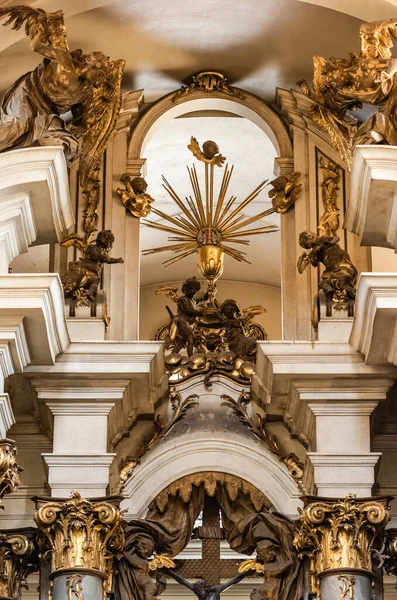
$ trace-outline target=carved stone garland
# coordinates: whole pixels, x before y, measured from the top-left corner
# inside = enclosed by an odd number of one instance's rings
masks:
[[[20,478],[19,474],[22,470],[18,465],[16,460],[17,450],[15,442],[9,439],[4,439],[0,441],[0,498],[4,497],[4,496],[17,490],[20,484]]]

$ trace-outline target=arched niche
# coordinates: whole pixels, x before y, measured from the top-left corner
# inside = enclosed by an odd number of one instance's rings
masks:
[[[204,471],[230,474],[245,480],[259,490],[271,503],[277,511],[293,519],[297,517],[298,509],[302,504],[299,498],[301,494],[297,485],[288,473],[287,468],[270,451],[266,450],[253,439],[228,438],[221,434],[202,435],[198,438],[190,436],[177,442],[165,440],[145,456],[141,464],[135,468],[133,474],[127,482],[123,491],[122,508],[127,510],[126,518],[143,518],[147,511],[149,504],[170,484],[188,475]]]
[[[228,112],[246,118],[256,124],[272,141],[278,153],[279,158],[292,160],[293,152],[291,140],[285,125],[276,113],[262,100],[249,92],[243,91],[243,98],[220,92],[207,93],[198,89],[190,93],[176,102],[173,101],[176,92],[172,92],[159,100],[140,117],[130,137],[128,148],[128,160],[143,159],[146,145],[154,133],[168,121],[188,113],[204,110],[210,110]]]

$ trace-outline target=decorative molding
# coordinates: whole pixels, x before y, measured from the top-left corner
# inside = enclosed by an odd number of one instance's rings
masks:
[[[397,326],[396,322],[397,312],[397,279],[395,273],[361,273],[357,288],[356,305],[357,309],[350,338],[350,344],[357,351],[363,354],[366,364],[378,365],[397,364]]]
[[[228,438],[220,433],[216,438],[214,434],[206,438],[201,434],[199,438],[191,435],[187,441],[165,440],[143,458],[142,462],[135,467],[133,477],[128,480],[123,491],[124,499],[121,507],[129,510],[126,518],[143,518],[150,503],[162,490],[175,481],[187,475],[203,471],[209,471],[229,473],[247,481],[260,490],[270,501],[276,510],[292,518],[296,518],[296,512],[301,492],[289,474],[287,468],[275,455],[259,446],[253,439],[235,438]]]
[[[37,229],[37,242],[46,243],[60,241],[64,231],[73,226],[74,218],[69,192],[68,173],[63,151],[59,146],[42,146],[8,151],[0,155],[0,207],[3,197],[9,197],[14,191],[30,193],[31,204]]]
[[[20,316],[25,318],[27,343],[32,362],[44,365],[54,364],[56,356],[67,348],[69,340],[65,316],[63,292],[60,280],[58,275],[51,274],[29,273],[30,274],[0,275],[0,317],[8,318],[14,316],[17,308]]]
[[[8,394],[2,393],[0,396],[0,438],[6,438],[7,432],[10,428],[15,422],[15,420],[11,405],[10,399]]]

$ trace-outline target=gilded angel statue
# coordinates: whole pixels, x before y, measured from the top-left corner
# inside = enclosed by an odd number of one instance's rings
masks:
[[[297,183],[301,175],[299,172],[294,172],[290,178],[282,175],[270,182],[272,189],[268,192],[268,196],[272,199],[272,205],[275,212],[283,214],[295,203],[301,192],[303,184]]]
[[[191,136],[190,143],[187,147],[199,161],[203,162],[207,164],[214,165],[221,167],[226,159],[220,152],[219,147],[214,141],[208,140],[204,142],[201,150],[197,139]]]
[[[319,56],[313,56],[314,70],[312,90],[304,79],[298,82],[303,93],[315,101],[310,110],[314,120],[329,133],[333,144],[345,161],[350,165],[353,149],[356,144],[397,144],[397,106],[396,101],[397,73],[397,59],[392,58],[393,39],[397,38],[397,18],[389,20],[362,24],[359,31],[361,46],[360,54],[351,53],[346,59],[332,58],[328,60]],[[379,107],[365,122],[360,122],[348,112],[362,107],[364,102]]]
[[[104,263],[110,264],[123,263],[123,258],[111,258],[109,255],[114,242],[114,234],[109,230],[103,230],[98,233],[95,241],[89,243],[83,238],[74,232],[68,236],[61,242],[61,246],[66,247],[74,247],[81,252],[82,256],[76,261],[70,261],[68,268],[62,277],[62,282],[65,298],[73,298],[76,302],[76,306],[88,306],[90,302],[94,302],[99,284]]]
[[[151,205],[155,200],[148,194],[146,192],[148,186],[144,178],[140,177],[131,178],[128,174],[123,174],[121,178],[121,182],[124,183],[125,188],[117,188],[116,192],[119,196],[123,204],[130,213],[137,218],[146,217],[151,213]]]
[[[3,24],[17,30],[24,26],[26,34],[31,39],[31,49],[44,58],[35,70],[22,75],[4,95],[0,108],[0,151],[38,145],[61,145],[69,162],[80,153],[80,185],[85,185],[92,172],[97,169],[108,139],[114,127],[121,103],[121,81],[125,60],[112,61],[99,51],[85,54],[80,50],[69,51],[62,10],[51,13],[28,6],[0,7],[0,17],[9,17]],[[72,112],[72,121],[67,125],[60,115]]]

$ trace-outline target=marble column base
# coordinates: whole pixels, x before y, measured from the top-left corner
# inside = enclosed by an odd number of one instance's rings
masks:
[[[50,576],[52,583],[52,600],[65,600],[83,598],[86,600],[101,600],[104,595],[104,586],[105,576],[100,572],[92,569],[77,568],[73,569],[63,569],[53,572]]]
[[[324,572],[319,575],[320,589],[320,594],[321,600],[371,600],[371,596],[372,574],[364,569],[333,569]]]

